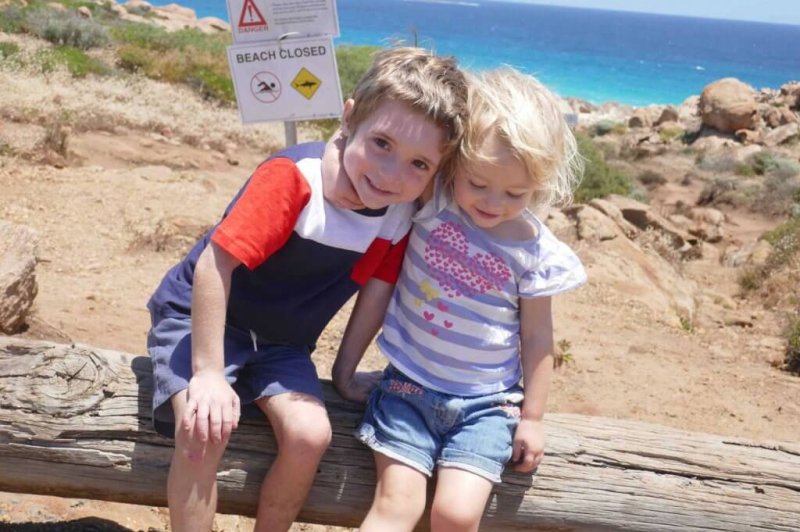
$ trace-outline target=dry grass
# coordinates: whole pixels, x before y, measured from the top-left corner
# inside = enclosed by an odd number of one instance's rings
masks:
[[[56,117],[62,117],[74,131],[102,130],[111,131],[121,128],[160,133],[168,130],[172,138],[186,143],[220,149],[231,144],[255,147],[267,153],[284,144],[282,123],[271,123],[253,126],[243,126],[235,108],[211,105],[187,87],[156,82],[137,75],[98,78],[91,76],[75,80],[66,70],[60,69],[43,75],[31,60],[43,46],[42,41],[28,37],[3,35],[2,40],[16,43],[20,48],[19,61],[0,63],[0,116],[13,121],[44,125],[56,122]]]

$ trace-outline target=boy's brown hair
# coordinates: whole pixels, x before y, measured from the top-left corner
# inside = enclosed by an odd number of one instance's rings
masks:
[[[361,77],[352,94],[353,106],[349,121],[352,131],[383,102],[391,100],[406,104],[410,109],[423,115],[444,131],[444,144],[442,148],[442,158],[438,170],[443,175],[449,175],[453,169],[455,156],[462,138],[466,121],[468,91],[466,78],[453,57],[441,57],[421,48],[407,47],[393,47],[378,52],[366,73]]]

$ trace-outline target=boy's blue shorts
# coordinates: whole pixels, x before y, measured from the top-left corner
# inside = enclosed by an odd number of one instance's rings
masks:
[[[390,365],[385,371],[380,384],[370,395],[363,421],[354,435],[374,451],[405,464],[431,477],[434,467],[450,467],[469,471],[495,483],[501,482],[501,473],[512,455],[513,437],[519,422],[522,388],[517,386],[492,394],[471,397],[452,395],[428,389],[412,380]]]
[[[227,380],[240,397],[243,416],[260,412],[252,403],[259,398],[294,392],[304,393],[325,401],[315,366],[311,361],[311,347],[268,344],[254,341],[249,332],[226,325],[224,341],[225,375]],[[187,318],[164,317],[154,323],[148,335],[147,345],[154,371],[153,419],[155,430],[165,436],[174,437],[175,425],[174,414],[170,399],[174,394],[187,388],[191,377],[191,320]]]

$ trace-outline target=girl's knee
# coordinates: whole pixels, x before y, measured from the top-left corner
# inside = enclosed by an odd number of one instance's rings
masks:
[[[431,530],[436,531],[477,531],[483,511],[478,511],[474,508],[468,508],[463,505],[459,505],[437,504],[435,501],[431,509]]]

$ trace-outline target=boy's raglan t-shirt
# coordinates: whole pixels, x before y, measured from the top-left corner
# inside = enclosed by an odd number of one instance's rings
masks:
[[[396,281],[402,262],[414,207],[411,203],[394,205],[378,210],[349,211],[334,207],[323,198],[321,174],[321,159],[324,143],[310,143],[296,146],[273,156],[259,167],[228,207],[222,221],[197,244],[183,261],[170,270],[148,304],[155,315],[187,318],[190,312],[193,271],[199,256],[210,240],[244,263],[233,271],[226,323],[243,330],[256,332],[260,342],[300,345],[313,345],[324,327],[347,300],[372,276],[391,283]]]

